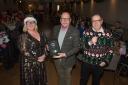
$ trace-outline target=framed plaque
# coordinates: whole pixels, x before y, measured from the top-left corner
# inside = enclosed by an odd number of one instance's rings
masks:
[[[54,56],[58,55],[59,51],[60,53],[60,49],[59,45],[58,40],[52,40],[48,42],[48,44],[49,52],[50,56]]]

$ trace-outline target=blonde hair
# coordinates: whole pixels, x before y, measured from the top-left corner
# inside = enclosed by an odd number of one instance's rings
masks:
[[[23,32],[27,32],[27,28],[26,25],[24,25],[23,30]],[[36,23],[35,30],[38,31],[38,27]]]

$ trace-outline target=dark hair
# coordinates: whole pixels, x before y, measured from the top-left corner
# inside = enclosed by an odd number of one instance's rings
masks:
[[[93,14],[91,18],[92,20],[92,17],[97,16],[99,16],[103,21],[103,18],[101,14],[97,13],[95,14]]]

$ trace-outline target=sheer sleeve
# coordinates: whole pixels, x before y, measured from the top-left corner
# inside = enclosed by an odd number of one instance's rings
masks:
[[[25,54],[24,53],[26,49],[25,42],[26,38],[25,34],[22,34],[19,38],[18,42],[18,46],[21,53],[21,54]]]
[[[32,53],[31,54],[29,47],[28,49],[29,45],[27,41],[27,36],[28,35],[24,34],[19,37],[18,46],[22,56],[26,57],[25,58],[33,60],[38,60],[34,57],[31,56],[33,56]]]

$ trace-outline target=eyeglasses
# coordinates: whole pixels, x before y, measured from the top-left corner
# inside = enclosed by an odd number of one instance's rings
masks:
[[[99,22],[103,20],[100,19],[98,20],[92,20],[92,22]]]
[[[27,21],[26,24],[35,24],[35,21]]]
[[[61,18],[61,20],[70,20],[72,18]]]

